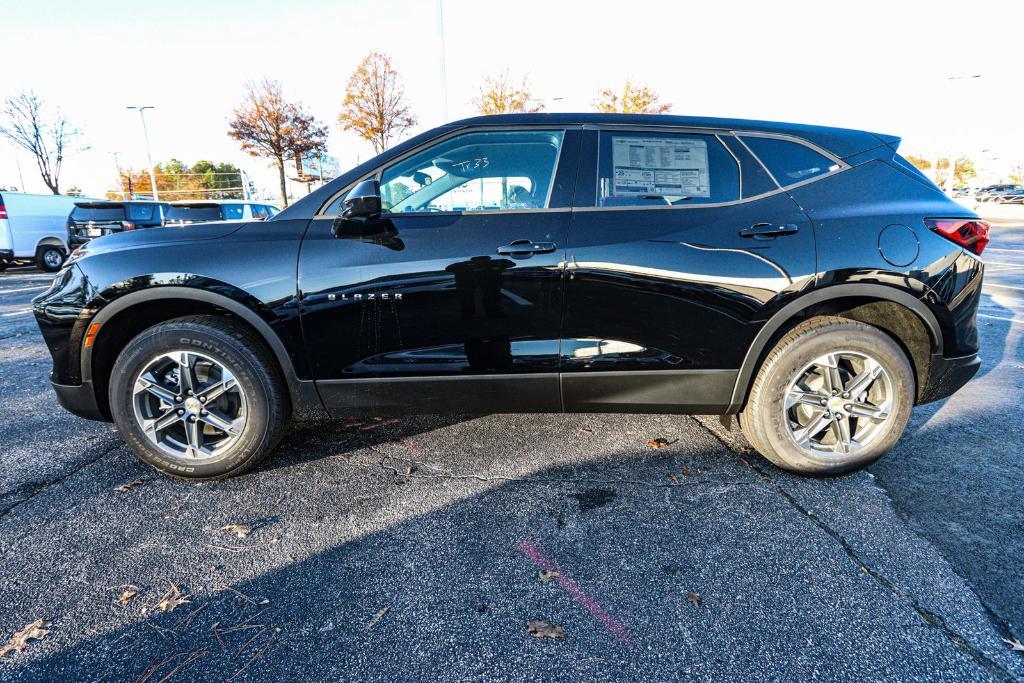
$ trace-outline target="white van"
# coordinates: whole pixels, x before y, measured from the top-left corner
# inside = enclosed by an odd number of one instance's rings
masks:
[[[42,270],[52,272],[60,268],[69,251],[66,242],[66,226],[68,217],[76,202],[86,198],[60,195],[30,194],[4,191],[0,193],[0,272],[14,261],[33,261]]]

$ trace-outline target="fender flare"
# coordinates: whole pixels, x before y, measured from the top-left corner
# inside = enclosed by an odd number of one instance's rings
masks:
[[[732,394],[728,414],[737,413],[743,404],[762,356],[774,334],[786,323],[801,311],[812,305],[832,300],[854,297],[869,298],[893,302],[902,305],[915,313],[925,326],[935,346],[934,353],[942,355],[943,341],[942,331],[936,316],[920,299],[905,291],[889,286],[865,283],[849,283],[817,289],[790,302],[770,317],[757,334],[747,351],[737,377]]]
[[[206,290],[181,286],[157,286],[123,295],[103,308],[90,320],[90,324],[104,323],[126,309],[137,304],[165,299],[188,299],[215,305],[228,311],[252,326],[267,344],[280,366],[288,387],[294,410],[318,409],[322,411],[322,405],[312,380],[300,380],[286,348],[269,324],[254,311],[240,302],[227,296]],[[82,381],[92,383],[92,347],[83,347],[81,358]]]

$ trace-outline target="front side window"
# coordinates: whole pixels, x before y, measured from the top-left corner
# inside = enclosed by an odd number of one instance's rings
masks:
[[[793,141],[773,138],[740,135],[743,141],[768,169],[780,186],[785,187],[838,170],[842,167],[832,160],[802,144]]]
[[[258,219],[265,219],[269,217],[268,211],[265,206],[261,205],[254,204],[250,206],[253,218]]]
[[[509,131],[468,133],[446,140],[416,154],[384,170],[381,177],[382,206],[385,212],[466,212],[492,210],[543,209],[549,206],[551,189],[563,136],[562,131]]]
[[[611,207],[618,206],[685,205],[734,201],[740,198],[738,163],[715,136],[698,134],[613,131],[602,131],[600,135],[598,163],[598,206]]]

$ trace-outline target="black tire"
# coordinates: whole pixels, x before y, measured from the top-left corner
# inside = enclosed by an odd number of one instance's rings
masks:
[[[749,443],[769,461],[784,469],[805,474],[834,475],[864,467],[885,455],[896,443],[902,435],[914,404],[915,378],[910,362],[901,347],[885,333],[875,327],[848,319],[828,316],[814,318],[800,324],[783,337],[764,360],[753,383],[746,405],[740,416],[740,426]],[[866,354],[887,372],[892,385],[891,406],[887,418],[870,441],[860,449],[845,454],[812,452],[797,445],[786,422],[785,396],[791,382],[808,364],[824,355],[841,350]]]
[[[109,385],[109,399],[113,417],[124,439],[140,458],[164,474],[195,480],[220,479],[240,474],[252,468],[275,448],[282,436],[292,410],[286,384],[276,360],[258,336],[246,327],[228,318],[216,316],[190,316],[167,321],[145,330],[128,343],[115,363]],[[140,373],[158,356],[180,350],[200,353],[229,369],[247,398],[246,421],[236,441],[216,458],[193,461],[167,454],[147,437],[136,417],[133,388]]]
[[[10,264],[10,262],[6,260],[0,260],[0,272],[6,271]]]
[[[46,272],[57,272],[61,267],[66,257],[65,251],[59,247],[52,245],[43,245],[37,248],[35,259],[35,264],[37,268]]]

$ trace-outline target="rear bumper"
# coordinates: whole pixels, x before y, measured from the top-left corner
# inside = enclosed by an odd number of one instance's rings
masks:
[[[918,400],[918,404],[930,403],[950,396],[966,384],[979,371],[981,364],[981,358],[976,354],[952,358],[946,358],[939,354],[933,354],[931,360],[927,382]]]
[[[109,418],[104,415],[97,405],[93,386],[91,381],[86,381],[79,385],[66,385],[50,382],[62,407],[74,414],[85,419],[110,422]]]

